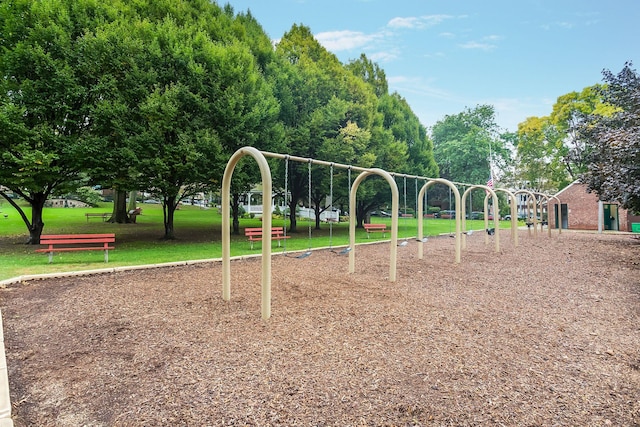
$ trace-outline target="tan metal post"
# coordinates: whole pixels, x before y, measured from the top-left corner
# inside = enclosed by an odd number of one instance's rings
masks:
[[[389,280],[392,282],[396,282],[397,245],[399,194],[396,182],[390,174],[382,169],[374,168],[360,173],[353,183],[350,190],[349,201],[349,215],[350,219],[349,230],[350,247],[349,258],[349,273],[355,273],[355,238],[356,216],[356,196],[358,187],[363,180],[370,175],[375,174],[382,176],[389,184],[392,192],[392,219],[391,230]]]
[[[499,220],[496,214],[498,211],[498,199],[496,194],[493,189],[485,185],[474,185],[466,189],[462,197],[462,207],[465,208],[465,199],[469,192],[476,188],[480,189],[484,189],[492,198],[494,207],[494,226],[496,231],[494,240],[495,252],[499,252],[499,233],[497,232],[499,229]],[[485,228],[488,228],[488,221],[487,196],[485,196],[485,207],[484,211],[485,219]],[[462,239],[462,245],[463,249],[466,249],[466,241],[465,236],[463,233]],[[466,221],[463,219],[464,223],[463,232],[464,233],[466,232]],[[488,235],[485,238],[485,243],[488,244]]]
[[[263,194],[262,221],[262,232],[263,236],[262,247],[261,311],[263,320],[269,319],[271,312],[271,237],[272,215],[271,209],[272,191],[272,182],[270,169],[266,159],[260,151],[252,147],[245,147],[236,151],[229,160],[224,172],[222,184],[222,252],[223,300],[230,301],[230,194],[231,180],[234,169],[240,159],[247,155],[252,156],[258,164],[261,174]]]
[[[515,195],[510,191],[506,189],[502,188],[495,188],[494,190],[497,192],[503,192],[507,194],[510,199],[511,226],[511,233],[512,239],[514,246],[518,247],[517,219],[517,201]]]
[[[534,229],[536,229],[534,232],[534,237],[538,236],[537,235],[537,213],[536,209],[537,205],[536,198],[533,192],[526,190],[522,189],[515,192],[514,191],[514,195],[525,194],[529,196],[526,203],[527,211],[527,222],[531,215],[530,202],[533,201],[534,203],[533,222],[534,220]],[[532,229],[528,228],[528,235],[531,236],[531,230]]]
[[[458,189],[452,182],[441,178],[431,179],[420,189],[418,199],[418,216],[419,220],[418,225],[418,258],[423,260],[423,226],[422,222],[424,206],[423,205],[423,199],[425,193],[429,187],[438,183],[444,184],[451,188],[454,194],[456,207],[456,216],[455,247],[455,263],[461,263],[461,221],[459,213],[461,196]]]

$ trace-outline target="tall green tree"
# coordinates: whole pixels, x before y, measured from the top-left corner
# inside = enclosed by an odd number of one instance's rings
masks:
[[[516,168],[512,185],[519,188],[525,188],[543,192],[552,191],[558,187],[558,180],[554,177],[552,165],[555,142],[558,138],[556,129],[550,122],[549,117],[530,117],[518,125],[516,153]],[[564,173],[560,177],[560,182],[564,182]],[[564,172],[563,168],[559,170]]]
[[[619,73],[615,74],[608,70],[603,71],[605,84],[601,89],[602,100],[611,107],[610,114],[593,114],[586,116],[581,124],[580,135],[586,140],[588,168],[582,179],[591,191],[595,192],[603,200],[619,202],[622,207],[640,213],[640,76],[634,68],[632,62],[627,62]]]
[[[77,187],[82,171],[77,160],[85,154],[81,151],[82,142],[87,136],[87,121],[86,100],[89,89],[83,85],[77,73],[77,63],[80,55],[79,44],[86,30],[110,18],[110,12],[92,0],[45,0],[37,2],[31,1],[0,2],[0,123],[4,124],[0,136],[0,184],[23,197],[32,207],[31,218],[1,190],[0,192],[18,211],[29,231],[28,243],[38,244],[44,227],[43,210],[46,199],[56,192],[65,193]]]
[[[285,140],[288,152],[301,157],[317,158],[329,141],[337,142],[344,141],[340,138],[341,130],[350,123],[360,129],[369,130],[375,121],[377,100],[372,90],[360,79],[347,70],[334,55],[325,50],[315,39],[307,27],[294,25],[290,31],[285,34],[276,47],[276,53],[281,58],[280,77],[275,85],[277,94],[282,106],[280,117],[285,127]],[[290,209],[290,226],[292,231],[297,230],[295,208],[300,200],[305,200],[308,193],[308,177],[306,165],[292,164],[289,169]],[[327,171],[316,169],[316,178],[311,181],[318,183],[326,182]],[[361,156],[365,156],[370,149],[355,153],[355,158],[339,160],[361,164]],[[316,200],[323,199],[318,194]],[[324,187],[325,195],[328,188]]]
[[[144,65],[150,63],[148,59],[147,40],[139,35],[140,29],[144,24],[136,20],[120,19],[86,33],[82,40],[78,66],[79,75],[85,85],[90,88],[86,101],[89,135],[83,148],[85,155],[82,160],[82,167],[87,171],[93,183],[114,190],[113,214],[110,221],[120,223],[128,222],[126,197],[129,192],[139,188],[139,160],[140,148],[136,143],[136,138],[144,130],[141,103],[154,88],[155,78],[155,71]]]
[[[612,107],[603,103],[601,95],[602,85],[595,85],[585,88],[580,92],[572,92],[558,97],[549,116],[528,118],[520,124],[516,136],[516,167],[514,175],[514,183],[540,191],[551,192],[557,191],[577,179],[586,171],[587,165],[586,161],[587,147],[578,130],[581,122],[585,116],[593,114],[598,115],[609,115]]]
[[[585,141],[580,138],[579,127],[583,118],[588,115],[608,116],[613,113],[612,106],[603,102],[601,93],[604,88],[600,84],[587,87],[579,92],[573,92],[560,96],[557,100],[549,117],[549,121],[555,128],[557,139],[554,145],[553,156],[554,164],[564,168],[568,177],[567,183],[560,183],[560,188],[567,184],[576,180],[587,170],[586,154],[587,156]]]
[[[503,176],[509,164],[511,154],[508,144],[508,139],[502,135],[496,122],[494,106],[488,105],[479,105],[474,108],[467,108],[461,113],[454,115],[448,115],[434,125],[431,131],[434,147],[434,155],[439,168],[440,176],[451,181],[485,185],[491,175],[495,178]],[[443,186],[439,186],[430,191],[430,199],[442,207],[446,206],[452,209],[449,191]],[[482,198],[474,198],[468,205],[470,209],[479,209],[482,205]]]
[[[490,160],[498,169],[508,159],[509,153],[505,141],[500,138],[499,129],[496,123],[494,107],[489,105],[479,105],[472,109],[468,108],[456,115],[448,115],[433,126],[431,133],[434,146],[434,155],[442,177],[454,181],[475,184],[486,184],[490,171]]]
[[[145,157],[141,159],[141,175],[146,189],[162,196],[165,218],[165,239],[173,238],[173,216],[179,202],[194,193],[219,184],[224,164],[222,153],[234,149],[236,144],[249,145],[260,135],[264,117],[275,117],[277,107],[257,67],[253,56],[246,46],[238,42],[216,43],[204,32],[195,26],[178,27],[168,19],[153,29],[155,36],[149,47],[158,77],[153,91],[143,104],[146,128],[139,140]]]

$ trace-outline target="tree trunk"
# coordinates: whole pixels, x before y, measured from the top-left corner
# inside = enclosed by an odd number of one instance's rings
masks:
[[[359,204],[358,204],[356,208],[356,227],[359,228],[363,228],[363,225],[365,221],[366,213],[363,206]]]
[[[175,201],[176,197],[164,198],[163,209],[164,225],[165,233],[163,239],[166,240],[175,240],[174,227],[174,217],[175,209],[177,205]]]
[[[232,211],[232,234],[236,235],[240,235],[239,224],[239,206],[240,194],[235,192],[232,196],[231,213]]]
[[[129,203],[127,208],[127,212],[134,210],[137,208],[137,200],[136,202],[137,195],[137,191],[134,190],[129,193]]]
[[[115,189],[114,192],[114,202],[112,216],[108,222],[115,223],[120,223],[120,224],[129,222],[126,200],[127,192],[120,190]]]
[[[24,243],[29,244],[39,244],[40,238],[44,224],[42,221],[42,207],[39,209],[39,213],[36,216],[37,209],[34,207],[39,203],[33,202],[40,199],[37,196],[32,198],[27,198],[25,194],[20,194],[27,200],[28,200],[33,207],[32,212],[32,218],[36,218],[36,223],[40,224],[39,227],[32,227],[32,224],[24,211],[12,198],[8,197],[6,193],[0,191],[0,196],[6,199],[9,204],[16,210],[25,224],[30,234],[29,239]],[[41,206],[44,206],[44,201],[43,201]],[[47,199],[46,195],[43,200]]]
[[[315,228],[316,230],[320,230],[321,229],[320,224],[320,220],[321,208],[319,207],[319,203],[314,206],[315,222]]]
[[[296,211],[297,201],[292,200],[290,201],[289,208],[289,212],[290,226],[288,231],[293,233],[297,232],[297,220]]]
[[[40,239],[44,226],[43,217],[42,217],[44,205],[48,196],[43,193],[37,193],[32,195],[30,200],[32,208],[31,223],[27,224],[29,231],[29,240],[25,243],[35,245],[40,244]]]

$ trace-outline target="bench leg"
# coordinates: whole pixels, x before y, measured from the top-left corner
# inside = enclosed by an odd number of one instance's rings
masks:
[[[53,252],[50,252],[48,253],[49,257],[49,263],[51,264],[53,260]]]
[[[104,253],[105,263],[108,263],[108,250],[105,250]]]

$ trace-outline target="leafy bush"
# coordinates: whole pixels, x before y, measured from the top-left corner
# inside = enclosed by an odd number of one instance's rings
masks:
[[[74,192],[69,194],[66,198],[78,200],[85,203],[90,206],[95,207],[102,201],[102,197],[100,192],[90,187],[78,187]]]

